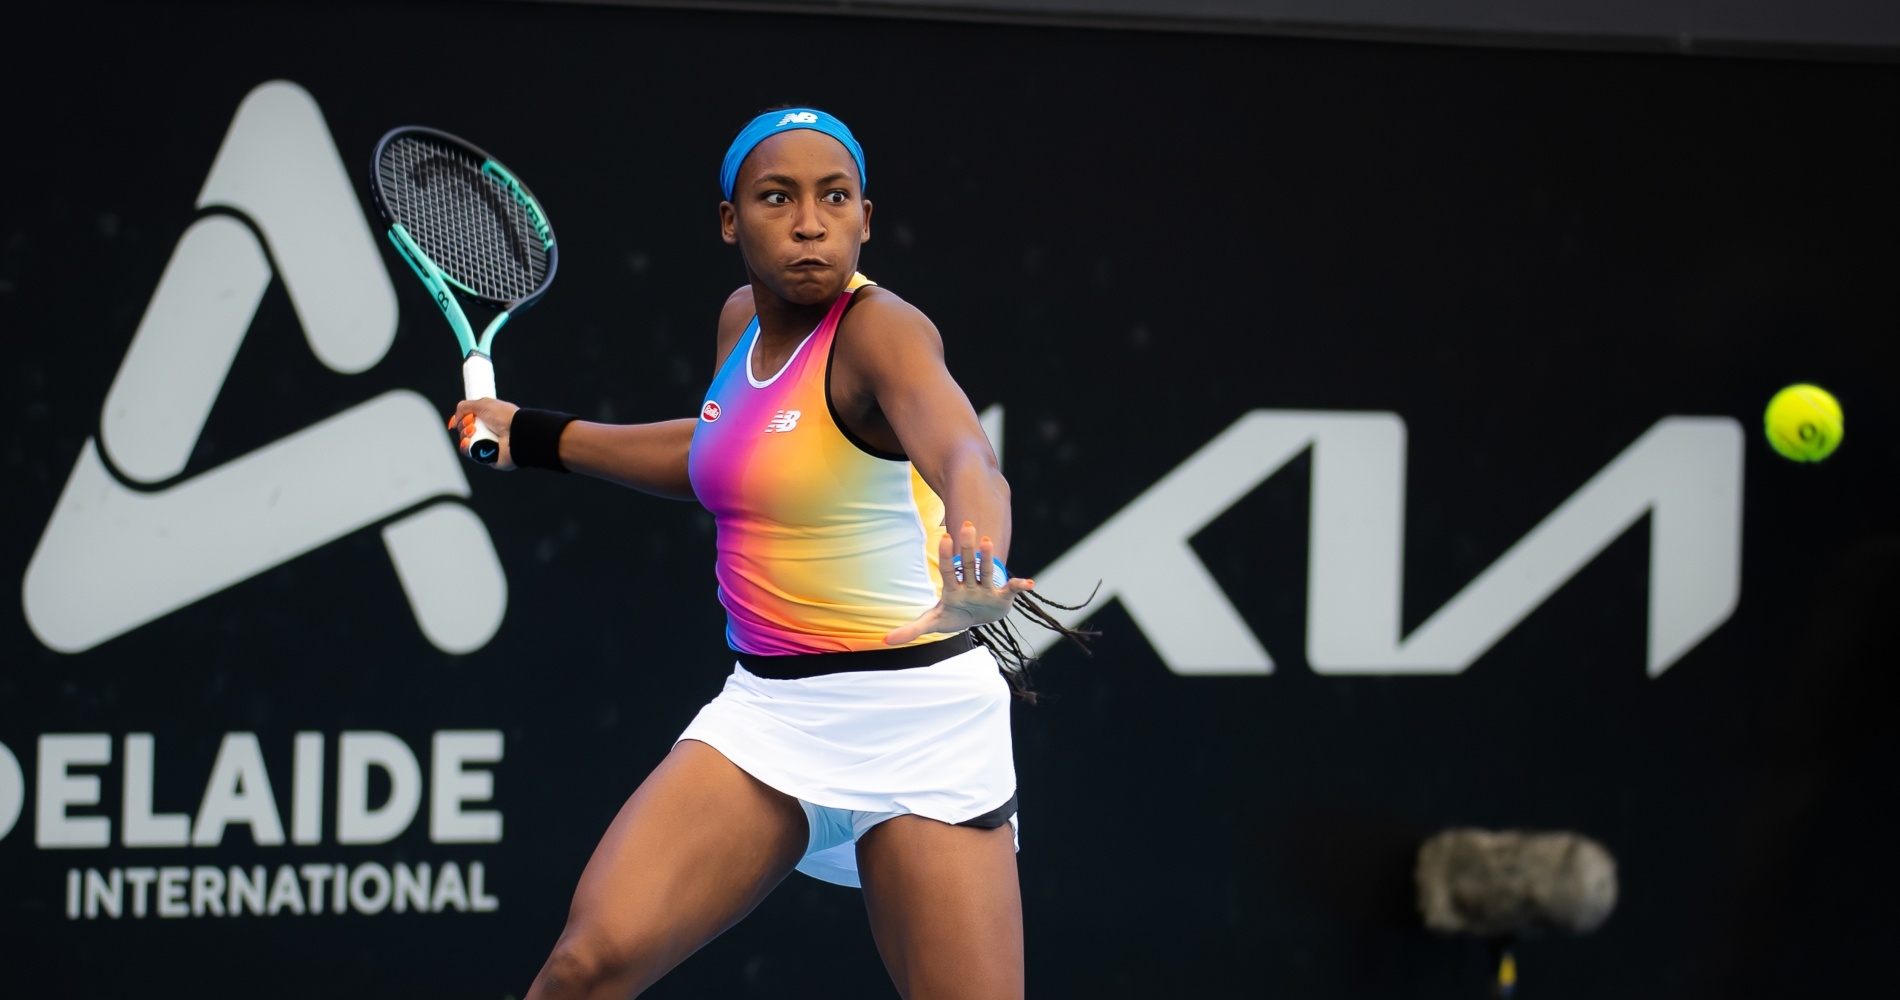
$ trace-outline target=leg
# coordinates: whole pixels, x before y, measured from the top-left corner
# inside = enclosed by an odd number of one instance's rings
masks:
[[[808,843],[808,823],[798,802],[752,778],[711,747],[691,740],[679,743],[628,800],[597,847],[580,880],[563,933],[528,994],[529,1000],[633,997],[754,908],[792,870]]]
[[[858,862],[874,938],[903,1000],[1010,1000],[1024,995],[1022,915],[1012,830],[1008,826],[987,830],[957,826],[908,815],[881,823],[858,840]]]

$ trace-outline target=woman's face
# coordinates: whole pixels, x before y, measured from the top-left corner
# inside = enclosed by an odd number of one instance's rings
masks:
[[[855,160],[839,141],[815,130],[799,129],[771,136],[752,150],[740,168],[731,200],[721,204],[722,235],[726,242],[740,247],[750,273],[783,299],[803,306],[828,302],[841,293],[856,269],[860,245],[868,240],[871,203],[864,198]]]

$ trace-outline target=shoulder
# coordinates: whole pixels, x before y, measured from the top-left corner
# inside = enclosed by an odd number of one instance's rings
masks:
[[[734,337],[746,327],[755,313],[753,290],[750,284],[740,286],[729,295],[722,306],[719,324],[722,337],[731,328],[731,332]]]
[[[750,323],[755,312],[752,287],[747,283],[730,294],[722,307],[717,328],[716,364],[722,365]]]
[[[893,292],[879,286],[868,286],[856,292],[854,300],[839,325],[840,347],[860,354],[871,355],[904,354],[919,348],[942,354],[942,338],[937,328],[922,311]]]

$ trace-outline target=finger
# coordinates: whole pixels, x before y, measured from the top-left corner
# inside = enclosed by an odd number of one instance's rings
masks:
[[[943,588],[947,590],[957,586],[955,565],[953,561],[953,547],[950,535],[947,532],[940,537],[938,544],[939,572]]]
[[[994,545],[990,536],[982,536],[977,544],[978,564],[980,571],[978,582],[990,589],[1000,589],[1003,583],[998,577],[994,560]]]
[[[973,523],[965,520],[959,533],[961,563],[966,569],[964,582],[966,586],[974,586],[976,582],[975,578],[977,541],[976,531]]]
[[[940,612],[936,607],[917,619],[888,633],[883,641],[888,645],[903,645],[914,641],[918,638],[937,630],[935,626],[940,618]]]

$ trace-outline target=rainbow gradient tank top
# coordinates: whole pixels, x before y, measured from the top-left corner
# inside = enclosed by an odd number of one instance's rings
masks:
[[[942,531],[944,504],[907,461],[876,457],[849,439],[832,414],[827,391],[829,364],[836,330],[856,290],[871,283],[858,274],[778,373],[760,373],[752,367],[760,328],[756,315],[723,363],[704,400],[689,454],[689,476],[697,498],[716,518],[718,595],[728,614],[727,642],[737,651],[761,656],[884,649],[883,635],[931,609],[942,593],[933,542]]]

